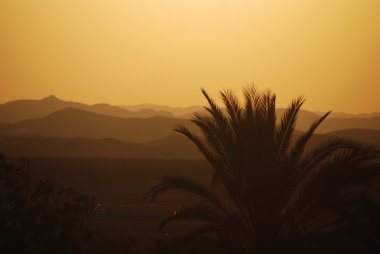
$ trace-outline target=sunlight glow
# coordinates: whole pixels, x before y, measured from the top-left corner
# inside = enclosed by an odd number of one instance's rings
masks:
[[[146,102],[184,106],[203,103],[199,88],[203,87],[215,95],[221,88],[230,87],[237,91],[248,82],[253,82],[263,88],[271,88],[278,93],[280,105],[284,105],[292,98],[303,93],[308,99],[307,107],[311,109],[359,112],[380,111],[377,95],[379,91],[380,73],[380,1],[374,0],[357,1],[353,0],[273,0],[267,1],[231,0],[190,1],[168,0],[69,0],[65,1],[37,0],[30,1],[14,0],[2,0],[0,4],[0,85],[3,92],[0,96],[0,102],[21,98],[41,98],[53,93],[64,99],[81,101],[90,103],[105,102],[116,104],[136,104]]]

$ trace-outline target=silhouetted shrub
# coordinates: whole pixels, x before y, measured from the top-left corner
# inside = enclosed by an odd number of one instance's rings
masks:
[[[2,253],[73,253],[80,245],[80,244],[89,240],[94,236],[94,232],[89,227],[91,217],[94,207],[94,199],[85,195],[80,195],[70,188],[63,188],[57,189],[50,180],[42,180],[33,188],[30,179],[30,171],[26,160],[12,163],[2,155],[0,157],[0,248]]]

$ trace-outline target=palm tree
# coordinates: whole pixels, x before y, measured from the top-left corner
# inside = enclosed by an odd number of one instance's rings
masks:
[[[182,220],[198,220],[204,223],[192,235],[213,234],[221,243],[226,244],[226,252],[243,253],[278,253],[288,251],[293,253],[302,248],[309,248],[322,232],[330,231],[348,224],[354,214],[358,214],[358,207],[349,202],[349,197],[366,191],[358,188],[352,191],[354,187],[363,186],[373,179],[380,171],[375,162],[379,159],[379,155],[373,147],[364,145],[349,139],[335,138],[313,149],[307,146],[316,129],[331,112],[328,112],[313,123],[307,131],[297,136],[295,130],[297,115],[305,100],[301,97],[296,98],[285,111],[281,119],[276,120],[276,96],[270,91],[258,92],[255,87],[247,86],[244,90],[244,104],[240,104],[235,95],[228,89],[220,93],[224,103],[225,109],[220,108],[209,95],[202,89],[203,94],[208,102],[207,115],[194,114],[192,121],[200,130],[202,135],[198,135],[181,125],[175,126],[175,131],[182,134],[192,141],[212,166],[213,180],[208,185],[183,177],[165,177],[147,193],[152,201],[162,193],[172,190],[180,190],[194,194],[200,198],[199,202],[183,206],[176,214],[172,214],[161,222],[160,229],[172,222]]]

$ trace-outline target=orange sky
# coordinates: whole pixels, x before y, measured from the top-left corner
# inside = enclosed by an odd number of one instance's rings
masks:
[[[137,104],[146,102],[182,106],[204,103],[199,88],[204,87],[213,95],[222,88],[230,87],[237,91],[248,82],[255,82],[258,87],[274,89],[279,98],[279,105],[283,106],[293,97],[302,94],[308,98],[305,108],[316,110],[328,110],[352,112],[367,112],[380,111],[380,0],[185,0],[0,0],[0,102],[23,98],[42,98],[52,93],[63,99],[89,103],[106,102],[113,104]]]

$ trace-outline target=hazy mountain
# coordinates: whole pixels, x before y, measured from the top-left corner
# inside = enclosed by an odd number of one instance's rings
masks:
[[[357,129],[365,129],[380,130],[380,117],[374,117],[370,118],[328,118],[322,123],[318,129],[318,133],[326,133],[334,131],[342,130]],[[301,129],[299,130],[305,130],[303,129],[299,128]]]
[[[30,119],[11,124],[7,123],[0,124],[0,134],[23,135],[51,136],[66,137],[82,137],[99,139],[106,138],[112,138],[130,142],[146,142],[160,139],[166,136],[174,134],[173,127],[178,123],[182,123],[188,126],[190,121],[164,117],[159,116],[150,118],[125,118],[115,117],[89,112],[83,110],[71,108],[67,108],[53,113],[45,117],[38,119]]]
[[[350,117],[342,118],[335,118],[330,115],[319,127],[316,132],[321,134],[339,130],[350,129],[369,129],[380,130],[380,116],[372,117],[356,117],[348,118]],[[300,110],[298,115],[296,129],[300,131],[306,131],[314,121],[318,119],[322,114],[318,114],[310,111],[304,110]],[[277,119],[281,119],[285,109],[279,107],[276,111]],[[182,115],[181,118],[188,119],[192,117],[192,113],[187,115]],[[197,113],[205,113],[205,111],[201,111]]]
[[[163,138],[174,133],[172,129],[175,124],[179,123],[183,123],[189,126],[193,125],[186,119],[178,119],[170,117],[154,116],[158,114],[165,114],[165,111],[156,111],[163,109],[178,109],[177,113],[181,112],[201,109],[201,107],[175,108],[164,106],[159,106],[162,108],[147,109],[140,109],[145,106],[156,106],[154,105],[140,105],[141,108],[135,107],[139,112],[133,112],[122,108],[104,104],[87,105],[80,103],[62,101],[53,96],[40,100],[23,100],[15,101],[0,105],[0,121],[7,122],[12,122],[0,124],[0,134],[25,135],[35,135],[48,137],[91,138],[95,139],[112,138],[128,142],[146,142]],[[367,129],[380,130],[380,117],[376,117],[364,118],[360,117],[348,118],[333,118],[329,117],[318,129],[318,133],[326,133],[339,130],[352,129]],[[299,115],[297,125],[297,129],[301,131],[305,131],[313,121],[317,119],[319,115],[310,111],[302,110]],[[280,108],[276,111],[279,119],[285,110]],[[13,123],[16,121],[32,117],[36,118]],[[352,134],[352,131],[344,133]],[[360,135],[355,131],[354,135]],[[343,135],[343,132],[336,134]]]
[[[190,159],[196,159],[203,158],[201,154],[191,142],[183,136],[179,135],[171,135],[157,141],[142,143],[130,143],[112,139],[65,138],[59,137],[16,136],[4,136],[0,137],[0,151],[10,156],[21,157],[21,156],[32,157],[48,157],[93,158],[132,158],[181,159],[185,158]],[[326,135],[314,135],[309,143],[309,147],[313,147],[321,144],[327,141],[333,137],[348,137],[366,143],[373,144],[380,148],[380,131],[359,129],[354,130],[348,130],[332,132]],[[301,133],[297,132],[296,137]]]
[[[296,128],[298,129],[296,130],[304,131],[308,129],[311,123],[312,123],[320,117],[320,116],[312,112],[305,110],[300,110],[299,114],[298,115]],[[284,113],[285,109],[283,108],[277,108],[276,111],[276,115],[278,120],[281,119],[281,118]]]
[[[350,138],[361,141],[362,142],[376,144],[380,144],[380,132],[379,130],[361,129],[348,129],[346,130],[341,130],[328,133],[328,135],[341,137]]]
[[[178,119],[190,119],[193,112],[204,113],[204,108],[199,106],[185,107],[173,107],[161,105],[148,104],[144,104],[133,106],[126,106],[124,108],[107,104],[101,104],[89,105],[81,103],[64,101],[59,99],[54,96],[50,96],[41,100],[17,100],[0,105],[0,123],[14,123],[28,119],[44,118],[57,112],[69,108],[79,109],[85,111],[120,118],[147,118],[159,116],[164,116],[172,119],[174,114]],[[73,137],[82,137],[83,132],[75,129],[77,125],[79,129],[87,129],[83,137],[100,138],[109,137],[125,139],[128,135],[120,134],[121,129],[117,135],[106,136],[106,133],[100,134],[96,130],[88,130],[91,123],[80,122],[85,125],[80,127],[78,123],[67,122],[71,119],[67,110],[64,116],[60,115],[60,122],[63,117],[67,117],[65,125],[70,125],[69,129],[57,131],[64,125],[54,124],[53,118],[48,125],[34,123],[30,130],[26,127],[20,127],[28,124],[24,123],[14,126],[16,130],[9,130],[13,133],[18,131],[27,133],[49,135],[49,133],[56,133],[58,137],[62,135],[71,137],[78,135]],[[338,130],[358,128],[363,129],[380,129],[380,117],[378,113],[368,114],[358,114],[332,113],[320,127],[317,133],[325,133]],[[305,131],[313,121],[317,119],[322,113],[320,112],[315,113],[307,110],[301,110],[298,117],[297,126],[298,130]],[[148,135],[145,139],[140,140],[136,138],[126,141],[150,141],[150,136],[161,138],[171,133],[165,132],[163,136]],[[281,108],[276,110],[279,119],[285,110]],[[1,133],[9,131],[6,126],[2,125],[0,129]],[[97,135],[86,134],[87,130],[91,133],[98,133]],[[167,120],[162,120],[158,127],[163,124]],[[36,130],[38,129],[35,125],[41,126],[42,130]],[[157,119],[150,123],[155,124]],[[174,119],[169,121],[174,124]],[[108,129],[104,126],[104,132]],[[177,122],[186,120],[175,120]],[[72,120],[76,120],[75,115]],[[107,131],[111,133],[111,128]],[[118,129],[118,126],[112,128]],[[169,132],[172,126],[170,125]],[[49,128],[54,127],[55,129]]]
[[[192,113],[195,112],[202,111],[205,109],[201,106],[197,106],[181,107],[174,107],[165,105],[147,104],[138,104],[140,105],[135,105],[119,106],[121,107],[131,111],[138,111],[146,109],[150,109],[158,111],[170,112],[172,114],[177,117],[187,116],[191,117]]]
[[[146,103],[147,104],[132,105],[128,105],[118,106],[128,110],[133,111],[137,111],[145,109],[152,109],[157,111],[161,111],[168,112],[172,113],[174,116],[182,118],[191,118],[194,112],[200,112],[204,111],[203,106],[176,107],[165,105],[150,104]],[[380,112],[366,113],[361,113],[357,114],[341,112],[332,112],[329,117],[332,118],[370,118],[380,116]],[[303,118],[302,115],[304,113],[306,117],[314,116],[313,119],[324,114],[326,112],[319,111],[301,110],[301,118]],[[285,109],[279,108],[278,112],[279,116]]]
[[[147,142],[160,139],[173,134],[173,128],[176,124],[181,123],[194,129],[194,125],[187,119],[169,118],[160,116],[148,118],[126,118],[116,117],[94,113],[74,108],[67,108],[53,113],[40,119],[30,119],[14,123],[6,123],[0,124],[0,134],[23,135],[35,135],[49,137],[61,137],[76,138],[78,137],[100,139],[107,138],[112,138],[128,142]],[[380,117],[372,118],[327,118],[318,130],[318,133],[327,133],[333,131],[348,129],[369,129],[380,130]],[[300,115],[298,122],[297,129],[304,132],[309,126],[312,121],[318,117],[314,114],[303,110]]]
[[[356,114],[340,112],[332,112],[330,115],[331,118],[367,118],[376,117],[380,116],[380,112],[366,113],[362,113]],[[319,115],[321,115],[324,113],[319,111],[318,111],[314,112]]]
[[[309,125],[311,123],[321,116],[325,114],[327,112],[315,111],[315,112],[307,110],[300,110],[299,114],[298,115],[298,123],[299,127],[298,128],[303,130],[307,128]],[[347,113],[332,112],[329,116],[330,120],[332,118],[351,118],[355,119],[357,118],[362,119],[367,118],[380,117],[380,113],[379,112],[369,113],[353,114]],[[179,118],[183,118],[188,119],[192,118],[194,112],[199,113],[203,113],[207,112],[201,107],[195,108],[195,110],[184,114],[176,115]],[[277,116],[279,119],[283,113],[285,109],[283,108],[276,108]]]
[[[179,135],[173,135],[153,142],[141,143],[128,143],[113,139],[99,139],[77,138],[47,137],[26,136],[22,137],[4,137],[0,138],[0,151],[8,156],[23,157],[21,156],[32,157],[52,157],[93,158],[97,157],[102,158],[160,158],[201,158],[201,155],[191,143],[183,137]]]
[[[123,108],[106,104],[99,104],[91,105],[75,102],[64,101],[59,99],[54,96],[50,96],[41,100],[18,100],[9,102],[4,104],[0,104],[0,122],[13,123],[28,119],[44,117],[56,111],[68,108],[75,108],[91,112],[113,116],[126,118],[133,117],[145,118],[155,116],[164,116],[169,117],[174,116],[170,113],[159,110],[159,111],[153,109],[141,110],[135,112],[129,111]]]
[[[319,126],[316,132],[317,133],[325,134],[330,132],[342,130],[357,129],[365,129],[380,130],[380,116],[368,117],[357,117],[335,118],[330,115],[326,118],[324,122]],[[309,128],[310,124],[320,117],[317,113],[305,110],[301,110],[298,116],[297,121],[296,129],[300,131],[305,131]],[[285,110],[283,109],[277,109],[277,115],[279,119]]]
[[[300,110],[298,117],[299,127],[301,129],[306,129],[310,124],[311,123],[320,117],[320,115],[306,110]],[[176,116],[179,118],[186,119],[190,119],[193,117],[193,113],[201,114],[207,114],[207,111],[202,108],[199,109],[199,110],[192,112]],[[280,119],[285,110],[284,108],[277,108],[276,111],[277,118]],[[226,111],[226,109],[222,107],[222,110]]]

